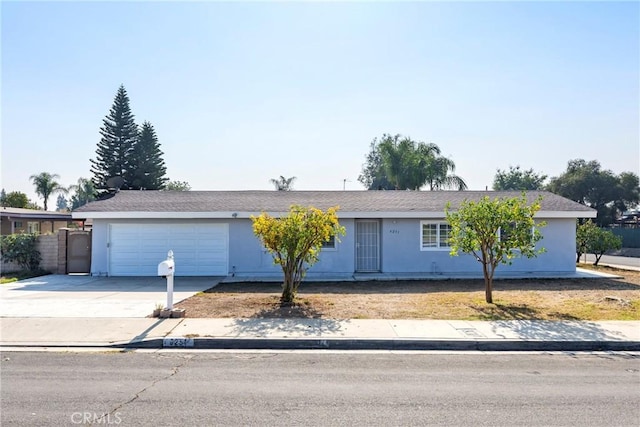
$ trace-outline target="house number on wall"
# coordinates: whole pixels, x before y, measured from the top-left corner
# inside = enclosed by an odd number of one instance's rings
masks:
[[[390,234],[398,234],[401,232],[397,229],[391,229],[389,230]]]

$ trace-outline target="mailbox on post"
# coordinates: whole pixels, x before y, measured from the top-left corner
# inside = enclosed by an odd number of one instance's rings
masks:
[[[158,266],[158,276],[166,277],[174,274],[174,271],[175,263],[173,259],[167,259],[169,260],[162,261]]]
[[[159,263],[158,268],[158,276],[166,277],[167,281],[167,303],[166,310],[173,310],[173,282],[175,271],[175,263],[172,249],[168,251],[167,259]]]

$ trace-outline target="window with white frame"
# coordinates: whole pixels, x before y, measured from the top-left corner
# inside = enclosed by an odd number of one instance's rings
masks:
[[[448,250],[450,247],[449,240],[451,232],[451,227],[447,222],[441,221],[421,221],[421,250],[433,250],[444,249]]]
[[[327,250],[336,249],[336,241],[335,236],[331,236],[329,240],[322,243],[321,249],[323,250]]]
[[[514,228],[516,227],[517,223],[511,222],[508,226],[499,228],[499,240],[501,241],[505,240],[509,238]]]
[[[508,225],[510,226],[505,227],[501,227],[499,230],[498,236],[500,241],[504,240],[509,238],[510,233],[516,228],[517,224],[515,222]],[[535,226],[536,225],[532,226],[530,230],[530,234],[532,246],[533,246],[533,242],[535,234]]]

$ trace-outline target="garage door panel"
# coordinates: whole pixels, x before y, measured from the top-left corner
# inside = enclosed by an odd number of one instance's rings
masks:
[[[157,239],[159,238],[152,239],[144,237],[141,237],[140,243],[139,243],[138,247],[143,250],[152,251],[159,251],[164,250],[166,254],[166,252],[170,242],[166,239]]]
[[[190,239],[182,237],[178,238],[174,238],[170,240],[173,248],[180,249],[186,248],[188,250],[193,247],[198,245],[199,241],[198,240],[203,237],[195,235]]]
[[[168,250],[173,250],[176,263],[176,276],[226,275],[228,271],[228,224],[185,224],[157,223],[155,224],[110,224],[110,274],[114,276],[156,276],[158,263],[166,258]]]
[[[140,254],[138,259],[142,261],[145,264],[155,262],[157,268],[157,264],[165,259],[167,255],[167,251],[160,251],[154,252],[153,250],[149,252],[143,252]],[[134,256],[132,254],[132,259]]]

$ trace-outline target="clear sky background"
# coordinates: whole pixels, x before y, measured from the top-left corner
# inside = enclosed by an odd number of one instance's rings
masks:
[[[599,160],[605,170],[640,172],[640,7],[638,2],[498,2],[328,3],[114,2],[1,2],[2,47],[1,110],[2,127],[2,187],[9,191],[22,191],[39,204],[28,176],[44,171],[59,174],[61,184],[71,185],[80,177],[91,177],[89,158],[94,158],[102,120],[108,113],[120,83],[127,89],[137,124],[148,119],[156,128],[170,179],[188,181],[194,190],[273,189],[269,178],[296,176],[295,190],[342,190],[365,189],[357,180],[372,138],[398,133],[420,141],[436,143],[456,164],[457,171],[475,191],[491,187],[496,170],[518,165],[555,177],[564,171],[569,159]]]

